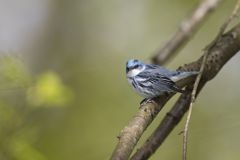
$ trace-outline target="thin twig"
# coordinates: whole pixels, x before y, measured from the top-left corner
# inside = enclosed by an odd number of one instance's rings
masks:
[[[134,148],[139,139],[143,133],[156,116],[161,109],[165,104],[173,95],[168,96],[165,95],[160,97],[157,100],[157,104],[153,103],[149,103],[140,108],[139,110],[133,118],[129,123],[122,131],[119,137],[118,136],[119,140],[118,143],[111,157],[112,160],[123,160],[128,159]],[[232,53],[240,46],[238,46],[239,42],[239,34],[238,28],[234,28],[237,30],[235,36],[237,39],[233,40],[238,42],[237,44],[231,44],[232,40],[231,38],[227,41],[223,38],[224,44],[224,45],[217,47],[220,52],[220,53],[225,52],[227,52],[222,48],[231,47],[227,49],[228,53],[226,54],[220,55],[223,57],[217,61],[219,62],[215,64],[211,64],[209,65],[213,67],[211,69],[215,71],[213,73],[209,72],[208,76],[213,77],[216,71],[216,74],[219,70],[229,59],[231,57],[235,54]],[[199,70],[200,66],[198,65],[201,64],[197,61],[192,64],[193,65],[188,65],[189,67],[184,68],[187,70]],[[190,80],[190,81],[179,86],[183,86],[187,84],[192,84],[194,80]],[[173,117],[169,116],[171,115],[170,113],[168,117],[173,118],[173,123],[176,124],[175,116]],[[169,132],[165,132],[164,135],[167,136],[171,131],[171,129],[168,129]],[[171,122],[167,124],[171,125]],[[184,112],[180,111],[182,112],[180,113],[186,113]],[[177,116],[178,112],[176,112]],[[152,155],[150,154],[148,153],[148,155]],[[152,148],[148,148],[151,149],[152,151]],[[181,115],[180,118],[181,120]],[[163,140],[166,138],[162,139]]]
[[[237,18],[239,10],[240,10],[240,0],[238,0],[236,3],[236,4],[231,14],[230,15],[225,21],[220,28],[218,33],[214,40],[208,45],[203,49],[206,50],[213,46],[219,39],[224,33],[226,30],[228,26],[233,20],[235,18]]]
[[[119,137],[119,141],[112,155],[111,159],[127,159],[130,155],[133,149],[141,136],[145,130],[155,117],[170,97],[162,97],[163,100],[160,104],[141,107],[139,111],[129,123],[121,132],[120,136]],[[182,24],[179,29],[179,32],[176,33],[176,37],[171,39],[175,40],[177,36],[178,38],[179,42],[174,42],[171,44],[176,44],[183,40],[184,38],[188,39],[192,33],[194,33],[194,32],[199,25],[205,18],[210,12],[212,10],[216,7],[221,0],[204,0],[195,10],[189,18],[186,18],[186,20],[182,22]],[[178,45],[174,47],[175,50],[181,46],[182,45]],[[148,112],[144,113],[146,109]],[[187,34],[191,32],[192,32],[191,34]],[[167,47],[164,48],[167,49]]]
[[[128,159],[131,153],[142,134],[151,123],[166,103],[174,94],[171,94],[167,95],[163,95],[154,99],[155,103],[147,103],[143,105],[139,108],[139,110],[135,115],[129,122],[127,126],[125,126],[118,137],[118,143],[114,150],[110,159],[113,160],[124,160]],[[190,77],[186,79],[185,79],[178,84],[179,87],[182,87],[186,85],[186,84],[193,83],[194,77]]]
[[[189,106],[189,110],[184,128],[183,137],[183,160],[187,160],[187,149],[188,135],[189,125],[192,113],[193,107],[193,105],[195,101],[197,89],[202,76],[202,74],[204,70],[206,59],[207,58],[209,49],[213,47],[215,44],[222,36],[226,30],[227,27],[237,15],[239,11],[240,7],[240,0],[238,0],[231,14],[223,24],[220,28],[219,32],[216,37],[214,41],[209,45],[205,48],[204,52],[204,56],[202,62],[200,70],[200,72],[198,75],[194,84],[193,90],[191,96],[191,102]]]
[[[191,102],[189,107],[189,111],[188,113],[186,122],[184,127],[183,136],[183,160],[186,160],[187,158],[187,147],[188,133],[189,125],[192,113],[193,105],[194,104],[197,91],[198,86],[202,76],[202,74],[204,70],[206,60],[208,51],[206,51],[203,57],[202,63],[200,69],[199,73],[194,84],[193,90],[191,96]]]
[[[235,18],[237,18],[239,10],[240,10],[240,0],[238,0],[236,3],[236,4],[231,14],[224,23],[221,27],[219,32],[216,38],[217,40],[223,35],[226,30],[228,26],[233,20]]]
[[[152,59],[154,63],[163,65],[162,64],[164,63],[176,54],[179,49],[185,45],[188,41],[196,32],[202,23],[218,5],[222,0],[203,0],[196,8],[191,14],[191,15],[181,22],[181,24],[176,32],[170,39],[156,54]]]

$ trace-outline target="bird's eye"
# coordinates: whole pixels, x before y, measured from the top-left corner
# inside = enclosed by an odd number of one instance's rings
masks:
[[[139,68],[139,65],[135,65],[134,69],[135,68]]]

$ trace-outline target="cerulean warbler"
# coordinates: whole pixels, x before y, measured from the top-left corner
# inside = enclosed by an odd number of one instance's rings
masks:
[[[194,71],[193,72],[173,71],[167,69],[158,65],[150,64],[145,64],[142,62],[138,60],[134,59],[127,61],[126,66],[127,81],[131,84],[135,91],[145,98],[147,99],[151,99],[155,97],[157,97],[165,93],[172,92],[179,92],[183,93],[184,91],[176,85],[176,82],[185,78],[198,74],[198,72]]]

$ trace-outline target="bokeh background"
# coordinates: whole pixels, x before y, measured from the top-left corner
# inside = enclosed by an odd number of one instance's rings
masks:
[[[80,160],[95,160],[108,159],[116,144],[118,134],[136,112],[141,98],[132,91],[125,78],[125,62],[132,57],[149,62],[150,58],[169,38],[176,30],[180,21],[197,5],[198,0],[86,0],[20,0],[0,0],[0,122],[0,160]],[[240,159],[240,139],[240,111],[239,104],[240,92],[239,81],[240,77],[239,66],[240,55],[238,54],[228,62],[215,79],[208,83],[199,96],[194,107],[189,136],[189,159],[236,160]],[[208,19],[201,29],[186,47],[173,59],[166,66],[172,69],[197,59],[201,54],[201,49],[213,39],[219,28],[234,6],[235,0],[226,0]],[[182,130],[184,122],[182,122],[167,139],[162,146],[151,158],[152,160],[163,159],[181,159],[182,145],[182,136],[177,134]],[[138,146],[142,144],[144,140],[155,128],[176,99],[178,95],[168,103],[144,135]]]

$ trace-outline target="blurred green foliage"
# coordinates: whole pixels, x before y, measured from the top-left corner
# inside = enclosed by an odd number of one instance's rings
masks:
[[[27,98],[29,102],[32,106],[42,106],[46,105],[51,106],[63,106],[67,104],[72,100],[73,96],[73,94],[71,90],[67,87],[63,85],[61,81],[59,76],[55,73],[51,72],[48,72],[43,74],[38,77],[36,83],[33,87],[28,90],[27,94]]]
[[[0,159],[35,160],[45,160],[47,159],[44,154],[39,151],[33,144],[38,136],[39,128],[38,126],[34,126],[30,121],[32,119],[31,116],[36,115],[39,109],[35,107],[60,107],[67,106],[73,99],[73,93],[70,88],[63,84],[60,77],[56,73],[48,71],[36,76],[32,75],[21,60],[15,56],[5,55],[0,58],[1,87],[2,97],[8,97],[1,100],[0,111],[0,134],[2,141],[0,141]],[[22,98],[17,98],[20,94]],[[8,94],[6,92],[14,92]]]
[[[29,72],[23,62],[19,58],[8,55],[2,55],[4,56],[0,57],[0,65],[1,63],[0,69],[1,77],[0,79],[1,89],[11,89],[21,87],[25,87],[31,83],[31,77]]]
[[[138,58],[148,62],[151,55],[156,50],[173,34],[181,20],[188,14],[197,3],[197,0],[167,1],[168,0],[134,1],[119,0],[109,1],[96,0],[86,1],[51,1],[25,0],[20,2],[15,0],[15,7],[7,2],[1,2],[1,6],[5,6],[8,10],[0,10],[7,20],[0,29],[0,49],[2,54],[0,60],[0,160],[64,160],[68,159],[77,160],[81,159],[88,160],[108,159],[116,144],[117,140],[116,136],[137,110],[141,98],[132,91],[125,80],[125,62],[131,58]],[[194,108],[190,129],[189,146],[189,159],[199,160],[204,159],[218,160],[239,159],[240,155],[238,151],[240,144],[238,138],[240,131],[239,126],[239,115],[240,109],[238,105],[240,90],[237,86],[240,77],[239,70],[239,55],[231,60],[214,80],[209,83],[200,95]],[[167,66],[173,69],[185,63],[191,62],[201,55],[201,49],[212,40],[219,28],[234,6],[234,0],[224,2],[207,21],[202,28],[192,40]],[[184,120],[168,138],[161,148],[155,153],[151,159],[180,159],[181,155],[182,139],[178,134],[182,129]],[[147,136],[151,133],[174,102],[176,96],[163,110],[146,132],[138,145],[142,144]],[[9,43],[16,49],[12,53],[5,52],[1,41],[8,42],[1,34],[4,27],[8,38],[15,34]],[[13,22],[8,27],[7,22]]]

